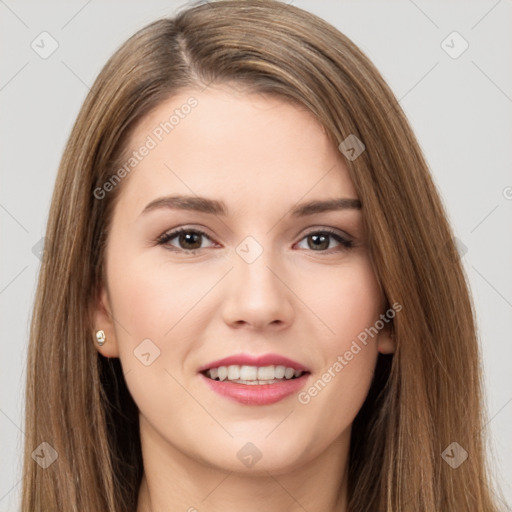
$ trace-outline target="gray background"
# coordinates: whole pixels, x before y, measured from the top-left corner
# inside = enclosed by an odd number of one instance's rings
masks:
[[[488,416],[489,453],[507,502],[512,503],[512,342],[511,338],[512,320],[512,143],[512,0],[461,2],[441,2],[421,0],[381,1],[317,1],[293,0],[293,4],[322,16],[346,34],[368,54],[387,80],[408,116],[429,163],[458,238],[464,264],[471,284],[480,327]],[[1,355],[0,364],[0,512],[17,510],[20,490],[21,450],[23,443],[23,393],[29,320],[38,269],[37,244],[43,236],[51,194],[58,164],[73,122],[92,82],[112,52],[138,29],[157,18],[170,15],[185,2],[165,1],[87,1],[39,2],[0,0],[0,105],[1,176],[0,201],[0,230],[2,237],[0,260]],[[468,49],[457,58],[450,57],[441,44],[455,30],[469,43]],[[50,38],[39,35],[46,30],[59,45],[55,52],[44,60],[31,46],[32,42],[50,50]],[[463,46],[453,36],[445,42],[456,52]]]

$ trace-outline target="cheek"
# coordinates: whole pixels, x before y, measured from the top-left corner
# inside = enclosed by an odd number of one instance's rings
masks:
[[[189,322],[196,312],[193,309],[205,294],[214,282],[213,277],[204,272],[199,272],[187,269],[181,269],[176,265],[171,265],[160,262],[156,263],[144,258],[134,258],[120,266],[111,265],[109,276],[109,285],[116,314],[125,321],[127,329],[134,337],[153,337],[161,342],[171,337],[174,330],[179,330],[182,319]]]
[[[107,264],[108,282],[113,311],[120,358],[129,388],[136,401],[139,394],[147,393],[156,398],[155,390],[160,390],[163,382],[173,387],[178,385],[165,372],[173,374],[181,381],[180,373],[190,373],[191,356],[197,348],[213,317],[215,306],[212,302],[213,294],[209,294],[226,270],[205,265],[178,264],[167,260],[157,250],[141,255],[133,254],[129,256],[129,251],[123,251],[120,243],[116,248],[113,243],[113,249]],[[175,397],[182,394],[179,389],[174,389]]]
[[[198,279],[192,279],[190,273],[180,272],[168,265],[163,264],[157,265],[141,257],[125,257],[124,261],[113,252],[108,268],[108,282],[115,320],[115,329],[120,359],[128,388],[140,411],[148,417],[156,419],[161,424],[173,424],[180,411],[186,411],[190,404],[179,382],[183,381],[180,371],[187,356],[194,347],[190,324],[198,319],[193,307],[210,286]],[[116,265],[114,261],[123,261],[122,265]]]
[[[355,339],[368,328],[374,325],[382,311],[383,299],[381,291],[368,259],[362,257],[349,264],[335,268],[331,267],[320,268],[315,274],[315,279],[302,280],[300,284],[301,288],[298,295],[307,298],[306,302],[312,312],[317,318],[323,329],[316,332],[322,332],[323,348],[324,352],[332,358],[333,354],[343,352],[350,347],[351,341]]]
[[[322,427],[333,437],[350,425],[366,398],[372,379],[378,354],[374,327],[381,313],[382,299],[380,288],[368,260],[361,260],[356,264],[325,273],[318,273],[310,297],[317,297],[312,308],[324,324],[321,337],[316,340],[323,364],[310,381],[309,385],[298,397],[298,401],[304,409],[305,417],[329,417],[329,424]]]

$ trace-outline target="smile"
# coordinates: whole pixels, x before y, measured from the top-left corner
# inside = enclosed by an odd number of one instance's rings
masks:
[[[308,379],[311,374],[307,371],[298,370],[280,365],[263,367],[230,365],[205,370],[199,374],[208,387],[217,394],[232,401],[246,405],[269,405],[280,401],[291,395],[299,392],[305,386]]]
[[[224,381],[226,380],[232,382],[249,385],[262,384],[269,384],[285,380],[290,380],[299,377],[306,372],[281,365],[273,366],[275,365],[261,367],[244,365],[231,365],[227,366],[221,366],[217,368],[211,368],[203,373],[212,380]]]

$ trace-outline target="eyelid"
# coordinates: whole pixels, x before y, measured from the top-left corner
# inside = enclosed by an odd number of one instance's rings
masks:
[[[308,235],[312,233],[326,232],[328,233],[335,234],[347,240],[355,241],[354,239],[350,234],[345,231],[338,228],[329,227],[325,226],[315,226],[308,229],[303,235],[303,237]]]

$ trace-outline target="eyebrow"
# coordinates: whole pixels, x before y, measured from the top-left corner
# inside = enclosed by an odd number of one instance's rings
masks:
[[[224,216],[228,216],[228,209],[226,205],[223,201],[216,200],[198,196],[193,196],[176,195],[156,199],[148,203],[140,215],[159,209],[166,209],[189,210],[209,214]],[[291,217],[303,217],[315,214],[329,211],[348,210],[361,210],[361,203],[359,199],[345,198],[337,198],[325,200],[313,200],[299,204],[293,207],[290,213]]]

